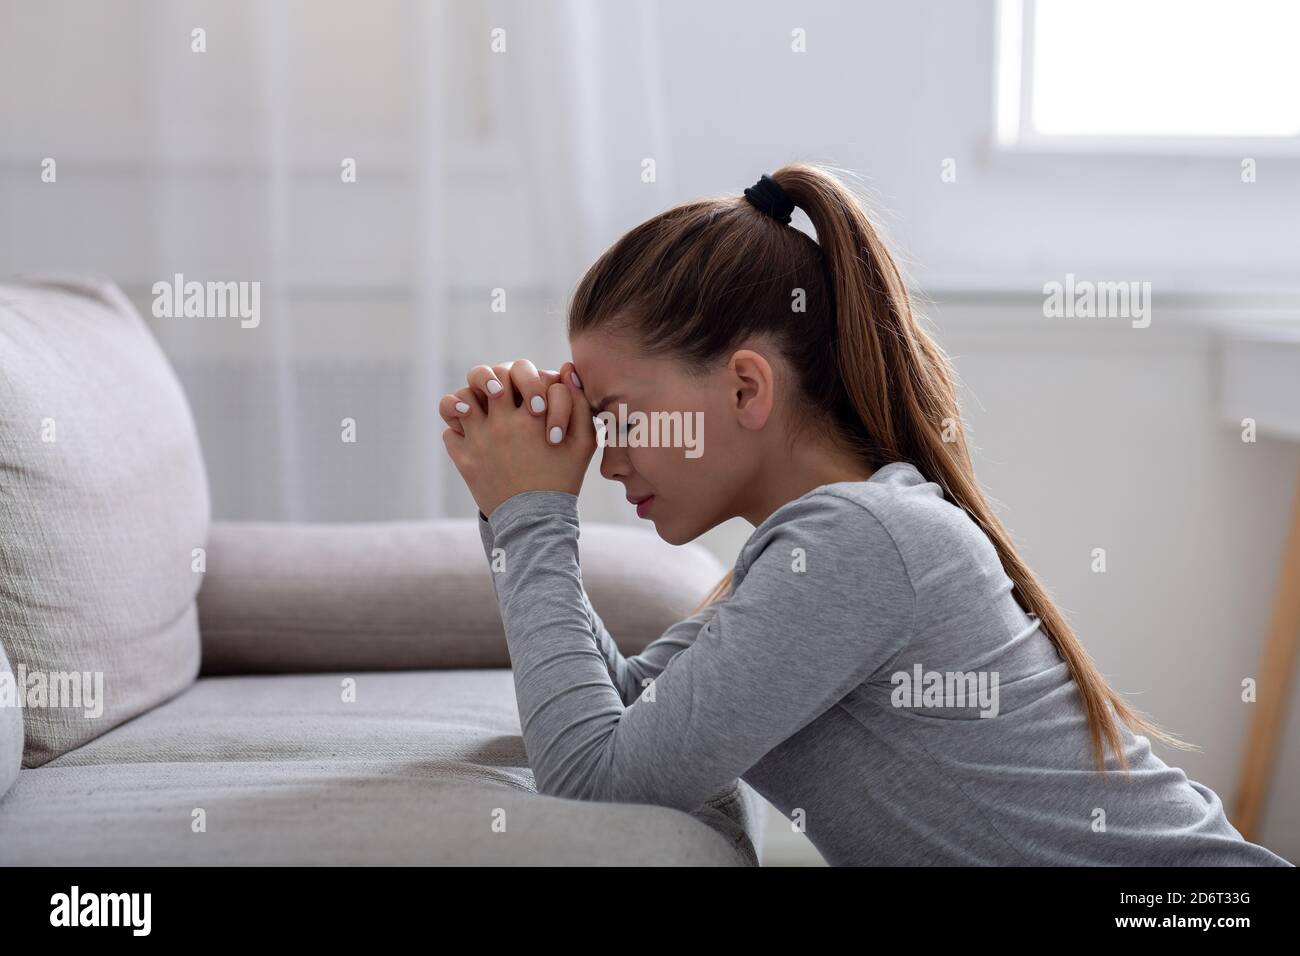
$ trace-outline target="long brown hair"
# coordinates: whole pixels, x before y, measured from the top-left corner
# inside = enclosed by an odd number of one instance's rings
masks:
[[[1127,770],[1118,719],[1178,749],[1197,749],[1157,726],[1110,688],[1041,583],[1024,562],[976,481],[956,396],[955,377],[946,355],[916,319],[901,271],[855,194],[827,168],[798,162],[781,167],[771,176],[811,221],[816,239],[763,213],[743,197],[710,198],[676,205],[627,232],[589,269],[573,295],[568,322],[569,338],[596,327],[631,334],[648,353],[677,357],[689,371],[704,373],[749,336],[769,336],[796,374],[807,421],[858,454],[873,469],[893,461],[910,462],[981,528],[995,547],[1019,605],[1038,622],[1067,665],[1086,711],[1097,769],[1106,772],[1103,738]],[[700,607],[729,595],[732,575],[728,572]],[[809,405],[822,414],[806,415]]]

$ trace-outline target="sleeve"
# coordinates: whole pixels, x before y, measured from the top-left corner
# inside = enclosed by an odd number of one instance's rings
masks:
[[[635,656],[625,657],[592,604],[583,586],[581,590],[581,598],[590,622],[590,635],[605,661],[610,678],[625,705],[633,703],[651,681],[660,674],[674,656],[687,648],[696,638],[700,629],[716,612],[717,604],[711,604],[690,617],[674,624]],[[490,523],[479,510],[479,531],[489,566],[493,567],[494,537]],[[495,592],[497,574],[492,575]]]
[[[581,592],[576,495],[538,490],[509,498],[490,515],[495,546],[504,550],[504,567],[496,575],[496,588],[512,662],[524,743],[540,793],[581,799],[655,804],[691,811],[745,772],[771,750],[895,660],[911,638],[916,598],[900,552],[885,527],[863,506],[832,495],[812,495],[787,504],[757,529],[737,561],[738,585],[705,622],[690,646],[676,654],[641,696],[626,707],[593,640]]]

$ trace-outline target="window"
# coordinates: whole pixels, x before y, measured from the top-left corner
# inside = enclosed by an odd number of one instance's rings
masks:
[[[1081,151],[1237,152],[1249,146],[1268,152],[1300,152],[1300,3],[1287,0],[999,0],[997,138],[1002,146]]]

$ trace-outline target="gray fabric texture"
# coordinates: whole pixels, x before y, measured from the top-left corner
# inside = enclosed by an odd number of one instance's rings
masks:
[[[21,765],[24,739],[23,732],[23,711],[16,703],[17,688],[2,643],[0,643],[0,797],[8,790],[18,775]],[[6,692],[14,694],[14,703],[8,703],[5,699]]]
[[[510,671],[498,669],[202,678],[181,695],[37,769],[25,769],[0,804],[0,865],[343,864],[534,864],[755,865],[761,801],[747,787],[692,816],[656,806],[604,806],[537,795],[522,745]],[[195,808],[205,811],[206,833],[193,830]],[[346,702],[344,680],[354,681],[355,700]]]
[[[198,599],[203,675],[510,666],[493,589],[476,556],[479,544],[473,523],[465,518],[438,521],[320,524],[214,522],[209,539],[207,569]],[[673,548],[648,529],[596,524],[589,528],[584,544],[595,564],[589,582],[592,600],[604,609],[626,652],[636,653],[690,609],[726,569],[703,547]]]
[[[24,766],[36,767],[177,694],[194,680],[199,667],[199,639],[194,598],[202,577],[193,570],[193,551],[206,545],[210,510],[205,470],[189,406],[172,371],[147,326],[115,285],[87,280],[50,280],[0,287],[0,615],[0,636],[16,673],[24,672]],[[102,708],[32,696],[42,682],[71,688],[74,673],[85,688],[102,685]]]
[[[640,656],[624,658],[584,594],[576,495],[555,491],[522,492],[498,506],[479,527],[486,556],[497,556],[493,578],[512,662],[524,743],[540,792],[586,800],[646,803],[689,810],[739,776],[803,828],[831,865],[1291,865],[1267,849],[1244,840],[1226,819],[1219,796],[1155,756],[1146,737],[1123,731],[1130,773],[1095,771],[1084,711],[1066,665],[1036,620],[1022,612],[989,538],[909,463],[885,465],[868,480],[823,485],[778,508],[756,528],[737,558],[728,599],[672,627]],[[921,695],[930,673],[984,675],[987,699],[959,699],[953,692]],[[900,675],[918,676],[916,697],[906,696]]]

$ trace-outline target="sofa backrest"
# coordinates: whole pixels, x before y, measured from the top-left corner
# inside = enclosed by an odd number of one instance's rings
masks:
[[[144,321],[116,285],[89,280],[49,279],[0,286],[0,636],[23,698],[24,767],[39,766],[177,694],[196,678],[200,657],[195,598],[202,576],[195,549],[205,549],[210,520],[208,484],[193,420],[180,384]]]

